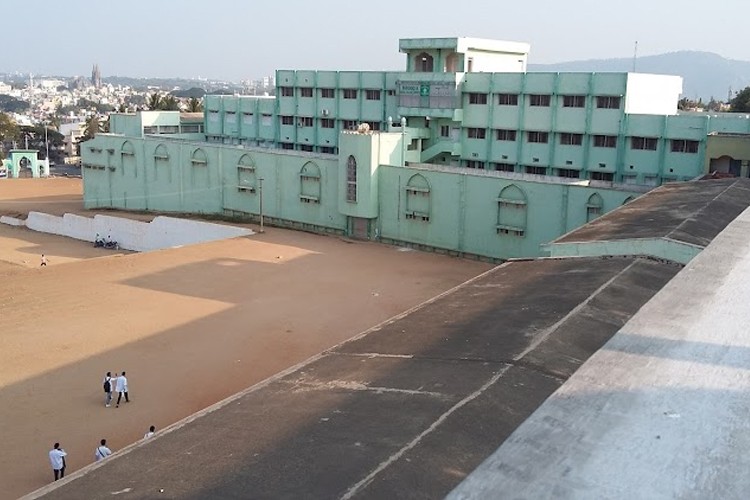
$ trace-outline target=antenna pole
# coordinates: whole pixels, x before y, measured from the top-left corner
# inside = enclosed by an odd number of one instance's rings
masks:
[[[634,51],[633,60],[632,71],[636,73],[637,48],[638,50],[638,41],[636,40],[634,44]]]

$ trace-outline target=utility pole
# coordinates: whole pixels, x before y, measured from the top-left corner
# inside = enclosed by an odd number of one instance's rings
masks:
[[[264,227],[263,204],[263,179],[262,177],[258,179],[259,181],[259,210],[260,228],[259,232],[262,233],[264,232]]]

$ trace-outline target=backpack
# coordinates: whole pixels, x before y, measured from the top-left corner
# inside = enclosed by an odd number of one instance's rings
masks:
[[[107,379],[106,381],[105,379],[103,386],[104,392],[111,392],[111,384],[109,379]]]

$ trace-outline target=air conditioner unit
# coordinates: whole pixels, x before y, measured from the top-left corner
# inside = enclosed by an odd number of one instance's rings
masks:
[[[329,110],[327,109],[322,109],[321,111],[321,115],[324,116],[329,116]]]

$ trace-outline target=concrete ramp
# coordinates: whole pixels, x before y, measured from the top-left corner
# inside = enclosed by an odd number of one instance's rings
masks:
[[[61,217],[39,212],[30,212],[24,226],[35,231],[59,235],[93,243],[97,234],[103,238],[118,242],[120,248],[141,252],[250,235],[255,233],[246,228],[193,220],[162,216],[158,216],[150,222],[146,222],[105,215],[96,215],[92,218],[71,214],[65,214]],[[15,220],[6,220],[5,216],[0,222],[14,225]]]

